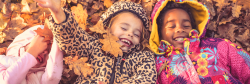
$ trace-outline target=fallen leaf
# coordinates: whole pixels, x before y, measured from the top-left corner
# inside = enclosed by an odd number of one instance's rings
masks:
[[[102,21],[98,21],[98,23],[92,27],[89,28],[91,32],[101,33],[100,34],[106,33],[108,32],[104,29]]]
[[[84,7],[80,4],[77,4],[76,8],[75,6],[71,7],[72,12],[74,15],[74,17],[78,23],[80,27],[84,29],[85,30],[86,30],[87,20],[88,17],[87,10],[82,8]]]
[[[222,19],[219,23],[219,25],[225,24],[232,21],[233,17],[228,17],[230,18],[222,18]]]
[[[108,8],[114,3],[110,0],[104,0],[104,6],[106,6]]]
[[[17,3],[11,3],[11,11],[15,11],[20,12],[21,10],[21,6],[22,8],[21,4]]]
[[[243,5],[244,10],[245,9],[249,9],[250,7],[249,3],[250,5],[250,0],[237,0],[237,5]]]
[[[4,15],[1,13],[0,14],[0,32],[1,32],[6,28],[8,21],[7,22],[8,19],[2,16]]]
[[[101,16],[97,13],[96,13],[92,15],[91,16],[91,21],[90,22],[94,24],[95,24],[99,21],[100,17]]]
[[[10,17],[12,12],[11,9],[11,3],[4,3],[4,4],[2,9],[4,16],[9,18]]]
[[[6,37],[6,34],[2,32],[0,32],[0,43],[3,43]]]
[[[69,3],[73,2],[71,3],[77,3],[77,0],[67,0],[68,4]]]
[[[91,75],[93,72],[94,71],[90,64],[86,63],[88,59],[87,57],[80,57],[82,58],[78,59],[77,60],[78,56],[76,56],[73,58],[70,56],[66,57],[64,57],[65,64],[67,64],[68,65],[70,70],[74,70],[74,73],[78,75],[84,75],[82,76],[87,77],[87,75]]]
[[[150,16],[153,8],[154,3],[153,0],[142,0],[142,7],[145,9],[147,17],[148,16]]]
[[[242,6],[236,5],[235,4],[232,8],[232,16],[238,18],[241,13],[241,10]]]
[[[5,55],[7,48],[5,47],[1,48],[0,49],[0,55],[4,55],[3,54]]]
[[[218,7],[217,11],[220,12],[223,7],[230,4],[229,2],[228,4],[228,0],[215,0],[216,3],[217,1],[216,6]]]
[[[47,23],[49,22],[48,19],[46,19],[44,28],[43,29],[39,28],[36,30],[34,30],[37,34],[44,37],[44,40],[42,41],[49,41],[49,42],[53,39],[53,35],[52,31],[48,28]]]
[[[115,56],[116,57],[118,57],[118,55],[122,56],[123,54],[122,50],[120,49],[121,45],[118,43],[116,42],[119,40],[118,37],[117,37],[113,35],[109,34],[107,35],[103,35],[104,39],[100,39],[100,42],[103,44],[102,49],[103,50],[106,52],[111,54]]]

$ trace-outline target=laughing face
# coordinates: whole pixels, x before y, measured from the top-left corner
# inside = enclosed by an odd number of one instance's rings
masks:
[[[175,47],[178,48],[183,48],[183,42],[184,38],[188,38],[189,33],[192,29],[190,17],[189,17],[188,13],[181,9],[172,9],[170,10],[165,13],[162,29],[161,34],[162,34],[162,38],[160,39],[168,41],[171,44]]]
[[[121,49],[123,51],[127,51],[133,46],[137,44],[139,44],[142,30],[143,24],[141,20],[135,15],[133,13],[127,12],[123,12],[121,13],[114,18],[114,21],[112,21],[111,29],[111,33],[115,36],[119,38],[119,39],[118,43],[122,46]]]
[[[36,61],[37,59],[37,63],[34,67],[33,65],[33,68],[45,67],[46,66],[49,55],[49,52],[51,48],[51,44],[52,43],[48,44],[48,46],[46,50],[45,50],[37,56]],[[26,50],[30,47],[29,44],[25,47],[26,49]]]

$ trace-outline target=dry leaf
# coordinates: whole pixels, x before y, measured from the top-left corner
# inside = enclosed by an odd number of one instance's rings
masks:
[[[4,14],[0,13],[0,32],[1,32],[6,28],[8,21],[5,20],[9,20],[7,18],[3,17],[3,15]]]
[[[219,25],[226,24],[227,22],[231,22],[233,18],[234,17],[230,17],[228,18],[223,18],[219,23]],[[216,26],[215,25],[215,27],[216,27]]]
[[[80,27],[84,29],[85,30],[86,30],[87,20],[88,17],[87,10],[82,8],[84,7],[80,4],[77,4],[76,8],[75,6],[71,7],[72,12],[74,15],[74,17],[78,23]]]
[[[114,3],[110,0],[104,0],[104,6],[106,6],[108,8]]]
[[[238,18],[241,13],[241,10],[242,6],[236,5],[235,4],[232,8],[232,16]]]
[[[0,55],[4,55],[3,54],[5,55],[7,48],[5,47],[1,48],[0,49]]]
[[[123,54],[122,50],[120,49],[121,45],[118,43],[116,42],[119,40],[118,37],[117,37],[113,35],[109,34],[107,35],[103,35],[104,39],[100,39],[100,42],[103,44],[102,49],[103,50],[108,53],[110,53],[116,57],[118,57],[118,55],[122,56]]]
[[[46,19],[44,28],[43,29],[39,28],[36,30],[34,30],[37,34],[44,37],[44,40],[42,41],[49,41],[49,43],[51,39],[52,40],[53,39],[53,35],[52,31],[48,28],[48,21],[49,23],[48,19]]]
[[[73,58],[70,56],[64,58],[65,64],[67,64],[68,65],[70,70],[74,70],[74,73],[78,75],[84,75],[82,76],[87,77],[87,75],[91,75],[93,73],[94,69],[90,67],[92,66],[91,65],[87,63],[86,63],[88,59],[87,57],[82,57],[79,59],[78,60],[78,56],[74,56],[74,58]]]
[[[146,11],[146,15],[149,16],[150,16],[153,8],[153,4],[154,4],[153,0],[142,0],[142,5],[143,7]]]
[[[250,5],[250,0],[237,0],[237,5],[243,5],[244,10],[245,9],[249,9],[250,7],[249,3]]]
[[[12,12],[11,9],[11,3],[4,3],[4,4],[2,9],[4,16],[9,18],[10,17]]]
[[[102,21],[98,21],[98,23],[92,27],[88,29],[90,29],[90,31],[102,34],[105,33],[106,33],[108,32],[104,29]]]
[[[17,3],[11,3],[11,10],[14,11],[20,12],[21,10],[21,6],[22,8],[21,4]]]
[[[230,4],[229,2],[228,4],[228,0],[215,0],[216,3],[217,1],[216,6],[218,7],[217,11],[220,12],[223,7]]]
[[[3,43],[6,37],[6,34],[2,32],[0,32],[0,43]]]
[[[96,13],[92,15],[91,16],[91,21],[90,22],[94,24],[95,24],[99,21],[100,17],[101,16],[97,13]]]
[[[73,2],[71,3],[77,3],[77,0],[67,0],[68,4],[69,3]]]

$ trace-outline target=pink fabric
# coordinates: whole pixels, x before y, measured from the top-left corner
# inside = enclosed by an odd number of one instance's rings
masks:
[[[55,40],[54,43],[53,41],[52,48],[49,54],[49,59],[48,57],[46,68],[45,67],[35,68],[31,68],[37,64],[37,63],[36,59],[30,54],[24,51],[23,46],[24,46],[31,42],[32,38],[37,34],[32,30],[36,30],[39,27],[43,28],[43,26],[39,25],[40,26],[35,26],[31,28],[30,28],[21,34],[17,36],[7,49],[7,53],[6,56],[9,57],[4,59],[9,59],[9,61],[13,61],[14,62],[9,62],[7,63],[11,63],[8,68],[8,65],[7,67],[1,64],[3,62],[8,62],[6,61],[1,61],[0,64],[0,83],[17,84],[19,83],[24,84],[58,84],[61,78],[62,73],[63,69],[63,54],[60,50]],[[18,58],[16,61],[16,58],[14,59],[13,57],[17,57]]]

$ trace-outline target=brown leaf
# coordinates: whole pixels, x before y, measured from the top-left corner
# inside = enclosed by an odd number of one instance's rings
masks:
[[[69,3],[73,2],[71,3],[77,3],[77,0],[67,0],[68,4]]]
[[[237,5],[243,5],[244,10],[245,9],[249,9],[250,7],[249,3],[250,5],[250,0],[237,0]]]
[[[232,8],[232,16],[238,18],[241,13],[241,10],[242,6],[236,5],[235,4]]]
[[[249,33],[250,30],[246,30],[245,30],[243,34],[241,35],[236,36],[235,38],[242,43],[246,44],[245,45],[250,43],[248,42],[247,42],[250,38],[249,39],[250,35],[250,33],[249,35],[250,31]]]
[[[44,37],[44,41],[43,39],[44,42],[47,41],[51,42],[49,41],[53,39],[53,34],[51,30],[49,29],[47,25],[48,21],[47,19],[45,22],[45,25],[43,29],[39,28],[36,30],[34,30],[37,34]]]
[[[104,0],[104,6],[106,6],[108,8],[114,3],[110,0]]]
[[[228,0],[215,0],[216,3],[217,1],[216,6],[218,7],[217,11],[220,12],[223,7],[230,4],[229,2],[228,4]]]
[[[94,24],[95,24],[99,21],[100,17],[101,16],[97,13],[96,13],[92,15],[91,16],[91,21],[90,22]]]
[[[229,28],[227,34],[228,38],[233,42],[235,42],[235,35],[234,31],[239,28],[238,27],[238,26],[233,24],[229,24]]]
[[[228,17],[230,18],[222,18],[222,19],[219,23],[219,25],[225,24],[232,21],[233,17]]]
[[[146,11],[146,15],[149,16],[150,16],[151,13],[153,8],[153,4],[154,4],[153,0],[142,0],[142,5],[143,7]]]
[[[118,55],[122,56],[123,54],[122,50],[120,49],[121,45],[118,43],[116,42],[119,40],[118,37],[117,37],[113,35],[109,34],[107,35],[103,35],[104,39],[100,39],[100,42],[103,44],[102,49],[103,50],[108,53],[110,53],[116,57],[118,57]]]
[[[71,7],[72,12],[74,15],[74,17],[78,23],[80,27],[84,29],[85,30],[86,30],[87,20],[88,17],[87,10],[82,8],[84,7],[80,4],[76,4],[78,5],[76,6]]]
[[[2,32],[0,32],[0,43],[3,43],[6,37],[6,34]]]
[[[11,10],[13,11],[20,12],[21,10],[22,5],[18,3],[11,3]]]
[[[2,10],[5,17],[9,18],[10,17],[12,12],[11,9],[11,3],[4,3]]]

